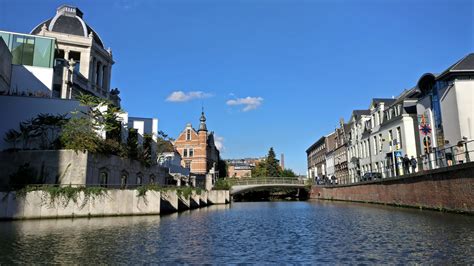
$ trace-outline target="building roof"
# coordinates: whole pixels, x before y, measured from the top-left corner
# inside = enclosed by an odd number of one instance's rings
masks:
[[[389,105],[396,101],[396,99],[388,98],[373,98],[372,100],[372,104],[379,105],[377,104],[383,103],[387,105]]]
[[[450,73],[474,72],[474,53],[470,53],[452,65],[447,69],[440,74],[441,75],[436,76],[436,79],[442,78]]]
[[[41,31],[44,24],[49,31],[73,35],[87,37],[92,33],[94,41],[100,46],[104,48],[103,42],[99,36],[82,18],[83,14],[79,8],[67,5],[63,5],[58,8],[55,16],[42,22],[33,29],[30,34],[38,35]]]
[[[326,138],[325,136],[324,136],[320,138],[314,143],[306,150],[306,153],[309,153],[310,151],[324,143]]]

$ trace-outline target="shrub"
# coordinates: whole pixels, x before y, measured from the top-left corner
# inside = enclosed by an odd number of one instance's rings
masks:
[[[62,145],[65,149],[70,149],[83,151],[98,152],[100,149],[100,144],[101,140],[95,130],[95,126],[91,120],[85,117],[73,117],[65,124],[62,132],[60,138]]]

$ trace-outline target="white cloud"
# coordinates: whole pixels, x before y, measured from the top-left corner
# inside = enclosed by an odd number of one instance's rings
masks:
[[[262,104],[263,100],[263,98],[261,97],[247,97],[245,98],[240,98],[229,100],[225,103],[230,106],[244,105],[244,108],[242,109],[244,112],[256,109],[257,108]]]
[[[200,91],[182,92],[184,91],[174,91],[167,97],[166,101],[171,102],[185,102],[196,99],[201,99],[208,98],[212,96],[212,94],[207,93]]]
[[[221,153],[224,152],[225,149],[224,144],[224,138],[220,136],[219,136],[216,134],[214,134],[214,142],[216,147]]]

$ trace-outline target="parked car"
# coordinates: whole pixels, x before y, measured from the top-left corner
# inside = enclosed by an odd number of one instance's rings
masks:
[[[375,172],[369,172],[365,173],[361,178],[360,181],[369,181],[379,179],[383,178],[382,177],[381,173]]]

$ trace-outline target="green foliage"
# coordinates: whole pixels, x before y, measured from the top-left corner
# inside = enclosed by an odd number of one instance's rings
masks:
[[[273,147],[271,147],[268,153],[267,157],[265,161],[266,165],[266,168],[268,176],[273,177],[277,177],[281,176],[281,166],[280,168],[279,162],[276,158],[275,151],[274,153]]]
[[[39,146],[42,149],[57,149],[59,144],[58,139],[58,135],[62,127],[68,120],[65,115],[60,115],[40,114],[35,117],[24,121],[19,124],[19,131],[12,129],[7,132],[4,137],[5,141],[12,144],[14,150],[16,149],[18,143],[22,143],[22,149],[26,149],[29,148],[32,142]]]
[[[14,150],[15,148],[15,151],[17,147],[17,143],[21,140],[22,134],[19,132],[13,129],[11,129],[5,133],[5,135],[4,140],[8,143],[12,144]]]
[[[67,149],[72,149],[78,151],[78,150],[82,151],[99,152],[101,139],[98,135],[94,129],[96,128],[94,124],[91,120],[86,117],[72,117],[64,126],[60,138],[63,147]]]
[[[232,187],[232,183],[227,179],[218,179],[214,185],[213,190],[228,190]]]
[[[162,153],[167,152],[173,152],[175,149],[172,142],[175,140],[171,138],[168,135],[162,131],[159,131],[158,134],[156,144],[156,154],[158,155],[158,159],[162,159],[161,158]]]
[[[282,169],[281,176],[282,177],[297,177],[297,175],[292,171],[294,170],[288,169],[284,169],[283,171]]]
[[[177,190],[177,195],[180,196],[181,196],[187,199],[188,198],[193,194],[194,190],[194,188],[192,187],[178,187]]]
[[[151,190],[152,191],[162,191],[163,189],[162,187],[156,184],[149,184],[141,186],[136,189],[138,193],[137,192],[137,197],[145,197],[147,192],[147,191]]]
[[[40,184],[44,183],[44,178],[42,175],[38,175],[38,173],[36,169],[32,167],[31,167],[29,163],[24,163],[26,164],[21,165],[16,172],[10,175],[9,180],[9,186],[14,190],[22,189],[23,188],[31,184]]]
[[[256,166],[252,169],[251,174],[252,177],[266,177],[268,176],[266,164],[265,160],[256,164]]]
[[[85,206],[90,199],[95,199],[107,195],[107,189],[102,187],[74,187],[70,186],[60,187],[44,185],[39,186],[27,186],[15,192],[18,197],[25,197],[28,192],[37,191],[43,191],[43,202],[45,202],[45,198],[49,195],[49,200],[48,204],[51,205],[60,204],[65,207],[72,201],[76,204],[81,191],[84,195],[84,199],[81,207]]]
[[[127,149],[128,157],[132,159],[138,159],[139,152],[138,147],[138,134],[137,130],[133,128],[129,128],[128,132],[127,143]]]
[[[153,162],[152,153],[152,142],[153,144],[152,136],[148,134],[144,134],[143,139],[143,148],[141,153],[140,160],[146,167],[150,167],[151,166]]]
[[[121,143],[113,139],[109,139],[103,140],[101,139],[99,143],[99,152],[103,154],[107,154],[116,155],[122,157],[127,157],[128,153],[126,147]]]
[[[227,177],[228,167],[227,162],[223,160],[220,158],[219,158],[217,167],[218,169],[219,177]]]

